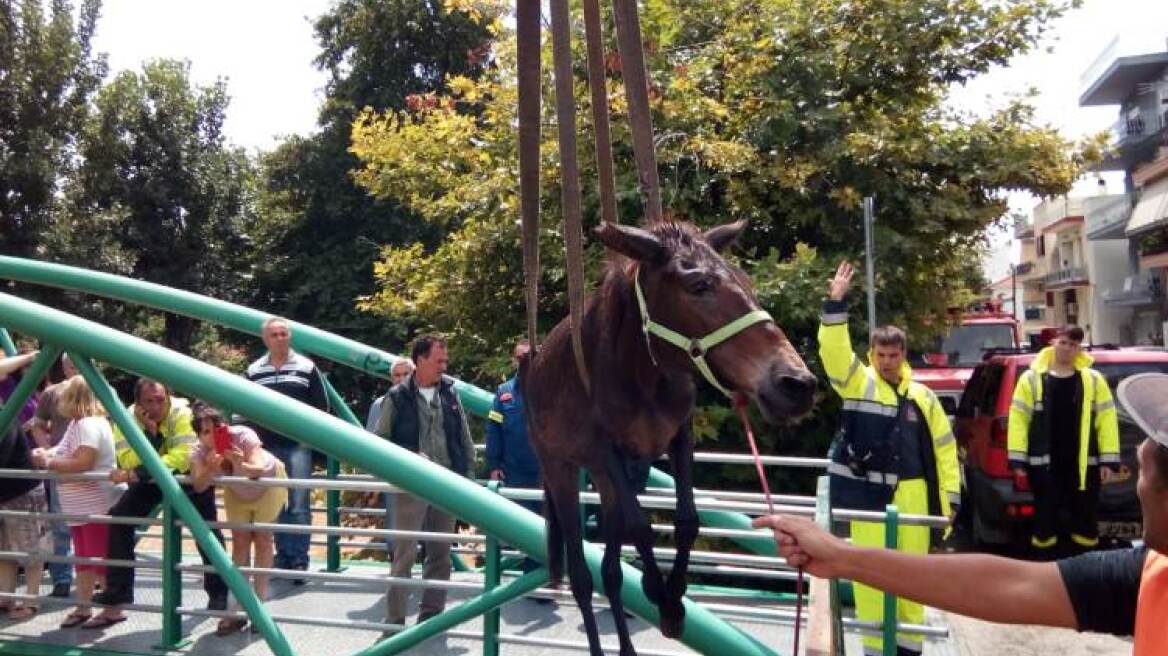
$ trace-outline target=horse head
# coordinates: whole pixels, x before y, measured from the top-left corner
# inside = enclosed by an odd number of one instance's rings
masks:
[[[721,253],[733,243],[746,225],[744,220],[700,232],[689,223],[663,222],[646,229],[603,222],[594,232],[606,246],[635,261],[627,271],[631,275],[643,326],[649,327],[646,333],[651,358],[665,370],[697,372],[728,395],[740,394],[756,402],[769,422],[803,415],[810,410],[817,382],[779,326],[761,309],[747,274],[724,259]]]

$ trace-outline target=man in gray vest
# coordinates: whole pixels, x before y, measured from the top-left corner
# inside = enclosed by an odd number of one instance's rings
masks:
[[[465,413],[453,389],[453,381],[443,375],[447,367],[448,357],[445,339],[426,334],[415,341],[411,355],[416,370],[402,383],[394,386],[385,397],[375,433],[436,463],[469,478],[474,476],[475,453]],[[455,526],[454,518],[420,498],[402,494],[395,499],[393,525],[396,530],[453,533]],[[450,552],[451,541],[425,542],[424,579],[449,581],[451,572]],[[391,573],[394,578],[409,578],[416,559],[417,540],[393,539],[393,559]],[[387,595],[387,623],[404,625],[410,587],[390,583]],[[446,589],[426,588],[422,595],[417,622],[421,623],[444,610],[446,599]]]

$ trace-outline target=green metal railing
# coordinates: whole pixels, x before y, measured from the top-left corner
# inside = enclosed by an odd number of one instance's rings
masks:
[[[89,362],[91,358],[135,374],[175,384],[187,392],[216,405],[233,408],[264,427],[296,439],[340,461],[351,463],[485,530],[488,534],[541,560],[546,559],[543,519],[469,480],[341,420],[301,404],[289,403],[286,397],[211,366],[106,327],[6,294],[0,294],[0,313],[6,326],[51,345],[35,362],[25,382],[39,380],[58,346],[76,354],[75,360],[160,485],[171,508],[179,514],[279,656],[293,652],[176,483],[153,452],[120,402]],[[546,570],[537,570],[451,609],[429,621],[414,626],[361,652],[362,656],[392,654],[534,589],[546,580]],[[754,639],[687,599],[685,603],[687,623],[680,641],[699,652],[726,654],[773,654]],[[657,608],[641,593],[640,572],[624,564],[624,584],[620,592],[629,609],[653,623],[658,621]],[[585,561],[599,586],[601,551],[585,544]],[[20,403],[9,403],[0,412],[1,420]]]

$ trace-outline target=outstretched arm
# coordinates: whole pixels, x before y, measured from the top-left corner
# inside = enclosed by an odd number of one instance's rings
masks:
[[[947,555],[918,555],[892,550],[855,547],[833,536],[806,518],[775,515],[755,519],[754,526],[773,528],[780,552],[792,566],[803,566],[810,574],[823,578],[848,578],[936,608],[993,622],[1078,628],[1075,614],[1058,566],[1054,563],[1035,563],[979,554]]]

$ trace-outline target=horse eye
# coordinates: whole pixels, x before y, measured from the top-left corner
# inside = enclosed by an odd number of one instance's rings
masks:
[[[713,289],[713,282],[707,277],[703,276],[687,282],[687,291],[692,294],[697,295],[707,293]]]

